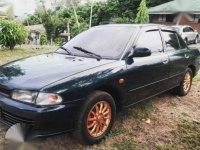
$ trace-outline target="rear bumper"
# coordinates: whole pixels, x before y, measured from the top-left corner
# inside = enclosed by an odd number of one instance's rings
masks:
[[[46,136],[58,134],[64,132],[70,131],[74,129],[75,122],[75,118],[77,117],[78,112],[81,100],[73,103],[44,107],[39,107],[26,104],[15,101],[7,97],[0,95],[0,117],[3,122],[10,126],[17,123],[23,123],[31,126],[37,136]]]

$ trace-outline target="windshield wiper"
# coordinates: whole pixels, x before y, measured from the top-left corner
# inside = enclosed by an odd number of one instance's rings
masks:
[[[82,48],[83,47],[78,47],[74,46],[73,48],[80,51],[85,53],[98,59],[99,60],[103,58],[99,55],[94,53]]]
[[[73,55],[69,50],[62,46],[60,48],[66,51],[68,54]]]

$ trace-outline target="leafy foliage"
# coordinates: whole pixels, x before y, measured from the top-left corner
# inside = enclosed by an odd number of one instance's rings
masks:
[[[128,18],[122,18],[120,17],[118,18],[113,19],[114,24],[115,23],[120,23],[118,24],[123,23],[130,23],[135,21]]]
[[[45,6],[43,1],[41,0],[34,14],[30,16],[24,21],[24,25],[28,25],[43,24],[46,30],[47,34],[47,38],[50,42],[50,40],[55,40],[59,35],[61,33],[68,30],[67,26],[69,25],[71,38],[75,36],[82,31],[86,30],[89,26],[91,6],[92,3],[80,4],[80,0],[57,0],[55,5],[55,9],[48,10]],[[93,6],[92,26],[95,26],[103,24],[114,23],[135,23],[135,21],[140,22],[148,22],[149,18],[148,19],[148,14],[146,4],[150,7],[157,5],[170,1],[171,0],[147,0],[143,0],[141,4],[141,0],[108,0],[105,2],[95,2]],[[79,25],[76,23],[78,18]],[[138,10],[139,5],[140,6],[139,13]],[[138,11],[138,19],[136,15]],[[77,19],[75,18],[77,13]]]
[[[146,5],[146,0],[142,0],[140,4],[140,8],[139,6],[137,16],[136,18],[135,21],[137,23],[149,23],[149,18],[148,9]]]
[[[42,23],[36,15],[30,15],[28,18],[23,21],[23,23],[25,26],[34,25],[41,24]]]
[[[63,44],[65,40],[65,39],[61,37],[57,37],[55,40],[56,45],[59,46],[63,45]]]
[[[42,33],[40,37],[40,45],[47,45],[48,42],[47,37],[45,33]]]
[[[12,50],[16,45],[17,44],[23,44],[23,43],[25,40],[27,35],[27,31],[26,30],[22,25],[17,23],[13,21],[4,20],[0,20],[0,26],[1,30],[0,35],[0,45],[2,45],[4,47],[8,48]]]

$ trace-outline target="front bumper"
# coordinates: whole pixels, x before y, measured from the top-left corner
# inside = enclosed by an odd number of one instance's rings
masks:
[[[5,96],[0,95],[0,119],[8,125],[12,125],[18,123],[23,123],[31,126],[37,135],[38,136],[45,136],[58,134],[64,132],[70,131],[74,129],[75,122],[78,112],[78,110],[80,110],[79,106],[81,106],[81,100],[78,100],[78,101],[60,105],[50,106],[46,107],[42,107],[30,105],[15,101]]]

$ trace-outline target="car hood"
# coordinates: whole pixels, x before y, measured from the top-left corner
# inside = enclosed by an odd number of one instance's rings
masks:
[[[48,53],[50,54],[45,54],[37,56],[35,56],[23,59],[9,63],[0,67],[0,85],[6,87],[10,89],[21,89],[38,90],[43,87],[59,80],[74,75],[83,71],[110,63],[115,61],[117,60],[109,60],[103,59],[99,61],[96,59],[92,58],[76,57],[62,54],[54,53]]]

